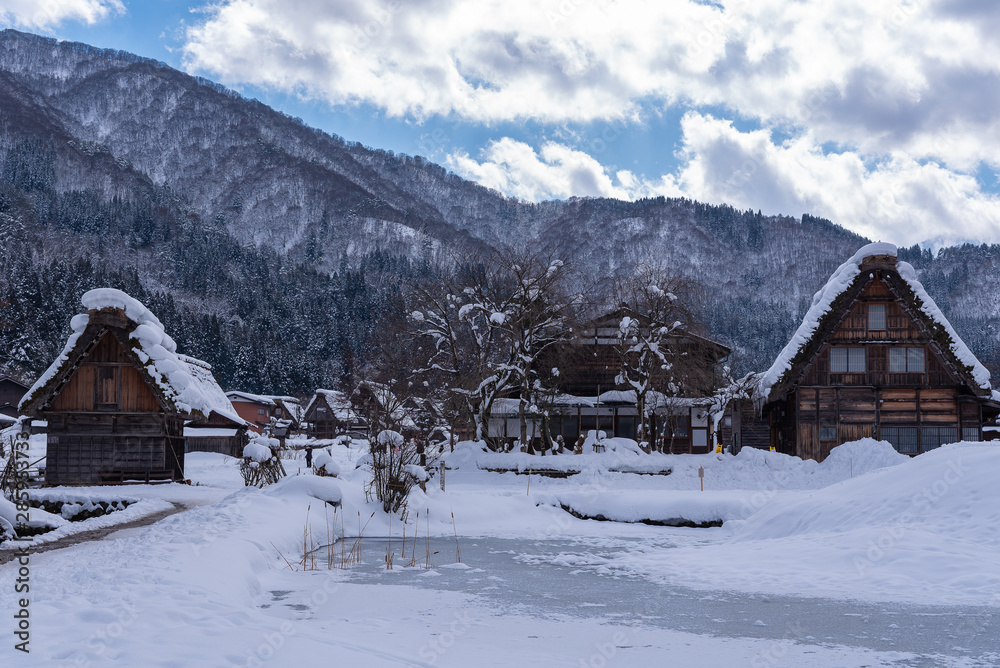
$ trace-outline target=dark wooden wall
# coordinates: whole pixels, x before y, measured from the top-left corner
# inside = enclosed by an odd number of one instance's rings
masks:
[[[141,415],[54,414],[49,416],[46,473],[46,485],[74,485],[119,482],[125,479],[142,479],[149,474],[154,479],[183,480],[184,447],[183,421],[179,416]]]
[[[127,340],[127,332],[108,330],[98,341],[43,412],[48,424],[46,484],[96,484],[134,479],[183,479],[184,446],[183,420],[179,415],[166,414],[119,339]]]

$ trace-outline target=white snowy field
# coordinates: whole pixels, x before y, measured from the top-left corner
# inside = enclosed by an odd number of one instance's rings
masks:
[[[364,499],[365,469],[354,469],[367,444],[330,448],[342,472],[338,480],[314,478],[295,459],[284,462],[293,478],[263,490],[244,489],[233,459],[211,454],[188,455],[187,473],[195,484],[67,489],[66,494],[140,498],[189,507],[154,524],[30,556],[30,655],[17,651],[13,634],[0,644],[0,665],[131,666],[301,665],[392,666],[988,666],[1000,665],[1000,646],[995,623],[1000,604],[1000,447],[959,443],[910,460],[870,440],[840,446],[823,465],[756,450],[730,455],[675,456],[619,454],[541,457],[487,454],[466,443],[447,456],[446,492],[432,479],[426,494],[414,490],[406,525],[407,553],[402,555],[403,524]],[[314,545],[325,543],[332,523],[347,536],[333,547],[334,560],[355,546],[359,523],[365,526],[359,566],[327,569],[327,550],[316,551],[316,570],[302,571],[303,534],[308,522]],[[0,566],[0,610],[7,620],[19,609],[16,560]],[[489,472],[499,457],[510,457],[504,468],[581,470],[567,479]],[[725,520],[719,528],[673,528],[639,523],[676,518]],[[632,462],[672,472],[667,476],[612,472]],[[340,492],[344,506],[335,512],[321,500]],[[617,521],[580,520],[561,509],[563,505],[583,514]],[[391,572],[384,563],[389,535],[395,557]]]

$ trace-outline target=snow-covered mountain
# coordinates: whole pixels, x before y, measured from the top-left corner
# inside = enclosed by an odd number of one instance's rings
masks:
[[[417,262],[512,238],[531,240],[536,247],[548,247],[598,279],[625,270],[639,260],[660,259],[704,285],[704,317],[715,337],[741,348],[745,366],[760,367],[778,350],[817,290],[837,265],[868,240],[819,218],[768,216],[683,200],[656,199],[628,202],[606,199],[582,199],[534,204],[519,202],[467,181],[421,158],[368,148],[325,133],[217,85],[134,55],[7,30],[0,38],[0,239],[32,226],[45,226],[45,242],[33,238],[35,259],[96,257],[116,270],[131,271],[146,290],[167,292],[198,315],[213,314],[242,326],[256,321],[247,310],[260,307],[232,294],[233,286],[252,279],[261,300],[304,308],[289,286],[307,280],[287,278],[296,266],[341,276],[377,255],[380,266],[398,256]],[[1000,303],[991,285],[1000,261],[1000,248],[969,246],[944,250],[936,259],[914,250],[902,256],[916,263],[926,286],[971,346],[996,374]],[[230,283],[219,283],[190,257],[179,259],[190,247],[203,248]],[[338,354],[311,340],[301,344],[319,355]],[[124,248],[106,248],[114,234],[129,239]],[[8,302],[24,287],[7,287]],[[242,249],[216,256],[212,248]],[[273,313],[260,320],[273,328]],[[233,254],[245,255],[235,267]]]

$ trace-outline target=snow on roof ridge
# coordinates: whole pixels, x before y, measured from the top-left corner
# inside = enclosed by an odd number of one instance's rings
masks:
[[[772,388],[791,368],[792,361],[803,347],[815,334],[821,320],[829,311],[834,300],[844,292],[861,272],[861,267],[865,259],[874,256],[887,256],[898,257],[897,247],[891,243],[875,242],[862,247],[848,260],[838,267],[824,286],[814,295],[811,306],[800,325],[767,371],[762,374],[759,387],[761,396],[768,397]],[[989,373],[970,351],[919,281],[912,266],[905,262],[897,262],[895,269],[922,303],[921,311],[944,328],[952,340],[951,350],[962,363],[972,368],[974,380],[983,389],[991,389]]]
[[[270,397],[237,390],[230,390],[225,393],[227,397],[231,398],[234,396],[254,402],[272,406],[275,405],[275,401]]]
[[[114,288],[98,288],[86,292],[81,298],[81,304],[89,310],[99,310],[105,308],[115,308],[125,311],[127,317],[138,324],[151,324],[161,329],[165,328],[156,316],[152,314],[144,304],[122,291]]]

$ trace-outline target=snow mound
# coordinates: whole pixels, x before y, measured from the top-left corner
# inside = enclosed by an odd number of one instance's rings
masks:
[[[377,435],[376,442],[380,445],[389,445],[393,447],[401,447],[405,441],[404,437],[398,432],[391,430],[383,430]]]
[[[1000,550],[1000,487],[996,483],[1000,470],[1000,447],[978,443],[963,443],[945,446],[911,459],[901,455],[905,461],[899,464],[879,467],[880,463],[892,461],[883,447],[875,447],[859,442],[840,452],[831,466],[841,467],[845,456],[858,451],[862,456],[862,467],[877,466],[869,472],[802,496],[793,506],[780,503],[771,503],[749,518],[734,536],[734,541],[745,541],[782,538],[807,534],[848,532],[862,529],[917,530],[934,533],[941,539],[968,541]]]
[[[310,497],[334,505],[340,505],[343,497],[339,485],[329,478],[316,476],[294,476],[285,478],[270,486],[263,492],[269,496],[286,499],[296,499],[304,497]]]
[[[418,465],[408,464],[403,467],[405,472],[418,482],[426,482],[430,477],[426,470],[422,467]]]
[[[820,468],[830,473],[849,473],[845,477],[858,476],[877,470],[906,463],[911,459],[908,455],[900,454],[888,441],[879,441],[869,438],[865,438],[856,441],[845,443],[832,449],[828,457],[820,464]]]
[[[339,466],[328,452],[324,450],[320,450],[314,460],[314,465],[317,470],[328,476],[335,477],[339,476],[341,471]]]
[[[266,442],[261,439],[253,439],[243,448],[243,457],[251,459],[256,462],[262,463],[268,461],[272,458],[272,453]]]
[[[669,526],[702,525],[746,518],[753,512],[753,507],[746,502],[745,493],[741,491],[715,492],[709,495],[699,491],[617,490],[598,493],[592,492],[571,492],[559,494],[549,501],[582,518],[631,523],[659,524]]]

